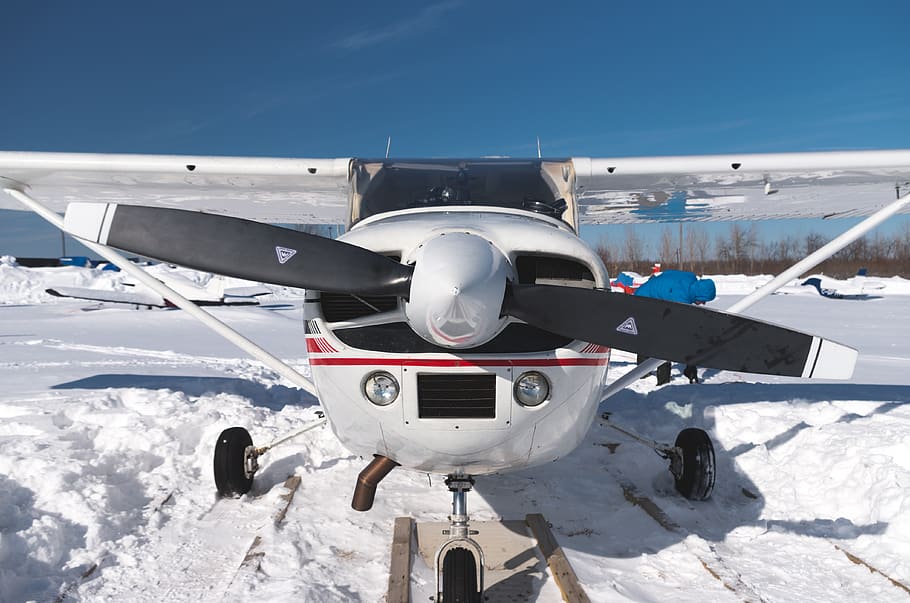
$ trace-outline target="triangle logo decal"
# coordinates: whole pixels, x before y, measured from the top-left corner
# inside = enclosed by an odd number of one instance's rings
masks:
[[[638,331],[636,323],[634,317],[629,317],[621,324],[615,329],[618,332],[627,334],[632,335],[638,335]]]
[[[275,249],[278,261],[282,265],[288,262],[297,252],[297,250],[279,246],[276,246]]]

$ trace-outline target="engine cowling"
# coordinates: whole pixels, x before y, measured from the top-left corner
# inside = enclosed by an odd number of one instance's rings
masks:
[[[495,337],[505,325],[507,318],[500,314],[510,267],[506,258],[491,242],[477,235],[461,232],[449,232],[440,234],[420,245],[410,259],[415,263],[408,300],[405,304],[405,312],[410,326],[419,336],[432,343],[443,347],[459,349],[479,346]]]

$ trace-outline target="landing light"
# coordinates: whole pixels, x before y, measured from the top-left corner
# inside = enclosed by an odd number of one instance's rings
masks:
[[[550,384],[546,377],[541,373],[534,371],[523,373],[516,381],[514,388],[514,395],[517,401],[524,406],[535,407],[543,403],[549,398],[550,392]]]
[[[383,371],[377,371],[368,375],[363,384],[363,392],[365,396],[369,401],[378,406],[387,406],[397,399],[399,392],[399,385],[394,376],[387,372]]]

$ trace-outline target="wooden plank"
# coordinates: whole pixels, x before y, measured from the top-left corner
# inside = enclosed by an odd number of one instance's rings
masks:
[[[292,502],[294,496],[301,482],[301,478],[297,475],[293,475],[288,478],[284,484],[284,487],[287,491],[279,497],[282,503],[273,519],[276,526],[282,523]]]
[[[834,544],[835,549],[840,551],[853,563],[867,568],[872,573],[878,574],[890,581],[892,585],[910,594],[910,587],[909,587],[881,571],[864,560],[842,548],[836,544]]]
[[[238,568],[228,586],[228,590],[239,579],[245,575],[254,574],[260,571],[262,562],[265,552],[260,549],[262,542],[261,536],[257,534],[254,538]],[[288,476],[283,486],[287,491],[279,496],[279,504],[272,519],[274,525],[279,526],[284,520],[302,479],[296,475]]]
[[[412,530],[413,523],[410,517],[399,517],[395,519],[391,552],[388,593],[386,603],[410,603],[410,569]]]
[[[554,579],[562,594],[564,600],[568,603],[591,603],[578,581],[577,577],[564,552],[557,542],[542,514],[527,514],[526,521],[531,529],[546,560]]]

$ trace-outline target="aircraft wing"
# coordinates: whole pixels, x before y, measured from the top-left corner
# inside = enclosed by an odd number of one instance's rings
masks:
[[[153,205],[205,211],[273,223],[340,224],[346,221],[349,159],[302,159],[235,157],[65,153],[20,152],[0,152],[0,188],[15,188],[27,192],[54,211],[63,213],[70,202],[113,202],[123,204]],[[7,195],[0,195],[0,209],[24,209]]]
[[[582,224],[645,223],[851,217],[869,215],[899,197],[910,193],[910,150],[800,153],[621,158],[573,158],[578,193],[579,219]]]
[[[573,158],[581,224],[850,217],[870,214],[900,195],[910,192],[910,150],[615,158]],[[193,209],[273,223],[346,223],[350,158],[323,159],[17,152],[0,152],[0,186],[24,190],[58,213],[70,202],[108,202]],[[15,200],[0,194],[0,209],[23,209]]]

